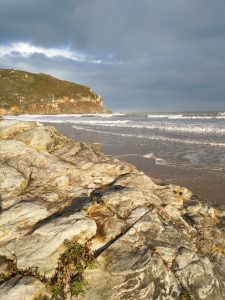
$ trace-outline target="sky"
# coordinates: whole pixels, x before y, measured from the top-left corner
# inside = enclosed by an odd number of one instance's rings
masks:
[[[106,107],[116,112],[123,111],[225,111],[225,0],[84,0],[0,0],[0,68],[10,68],[36,72],[44,72],[65,80],[73,81],[90,87],[103,97]]]

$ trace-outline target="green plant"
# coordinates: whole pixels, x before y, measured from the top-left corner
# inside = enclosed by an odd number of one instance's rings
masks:
[[[189,292],[187,291],[189,290],[183,289],[181,295],[181,300],[191,300],[192,298]]]
[[[88,282],[81,277],[82,278],[76,277],[75,277],[71,284],[71,294],[75,296],[81,295],[86,293],[85,292],[85,291],[87,287]]]
[[[0,69],[0,109],[4,109],[9,110],[13,108],[18,113],[38,112],[49,113],[57,113],[60,111],[71,112],[72,106],[68,100],[69,99],[73,100],[74,105],[82,105],[82,98],[91,99],[88,105],[93,105],[93,107],[98,108],[98,105],[93,100],[99,97],[88,87],[79,84],[58,79],[49,75],[41,73],[37,74],[28,72],[10,69]],[[55,104],[58,104],[59,109],[56,108]],[[65,101],[60,101],[65,98]]]
[[[87,246],[84,246],[76,242],[65,240],[64,243],[65,249],[64,253],[60,257],[57,269],[55,274],[53,278],[49,281],[48,286],[54,300],[65,299],[69,294],[77,296],[81,294],[84,294],[87,286],[87,281],[83,278],[83,273],[86,268],[93,268],[95,265],[94,256],[90,252]]]
[[[49,284],[48,289],[51,293],[52,297],[52,299],[60,299],[61,297],[61,300],[63,296],[61,288],[57,283],[54,283],[54,284],[50,286]]]

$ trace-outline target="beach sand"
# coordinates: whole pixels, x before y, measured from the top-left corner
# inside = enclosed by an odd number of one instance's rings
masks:
[[[188,188],[197,196],[207,202],[216,206],[224,206],[225,202],[225,176],[223,172],[219,170],[211,170],[204,168],[194,168],[190,166],[171,166],[166,164],[161,160],[156,161],[155,159],[150,157],[145,158],[144,155],[149,152],[149,146],[123,137],[107,137],[97,133],[73,129],[71,124],[61,124],[53,123],[52,125],[56,127],[59,132],[72,138],[85,142],[100,144],[100,147],[103,152],[114,157],[131,163],[148,175],[164,183],[169,183],[184,186]],[[45,125],[50,125],[49,123]]]

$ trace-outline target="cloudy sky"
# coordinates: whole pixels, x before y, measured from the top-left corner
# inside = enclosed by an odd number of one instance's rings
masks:
[[[60,78],[80,83],[91,87],[103,96],[107,107],[115,111],[162,111],[225,110],[225,0],[84,0],[0,0],[0,68],[10,68],[49,73]]]

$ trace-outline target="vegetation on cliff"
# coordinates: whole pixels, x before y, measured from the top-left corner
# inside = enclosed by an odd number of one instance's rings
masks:
[[[0,114],[16,114],[25,113],[46,114],[69,113],[93,113],[97,112],[100,113],[106,111],[103,104],[102,98],[89,88],[88,87],[71,82],[61,80],[47,74],[39,73],[38,74],[22,71],[10,69],[0,69]]]
[[[84,278],[83,274],[86,268],[92,268],[95,266],[94,257],[89,251],[88,247],[86,247],[74,241],[65,240],[64,245],[66,249],[64,253],[60,256],[57,269],[55,275],[48,282],[50,291],[52,295],[52,299],[58,300],[63,299],[69,298],[73,295],[77,296],[81,294],[85,294],[87,282]]]

